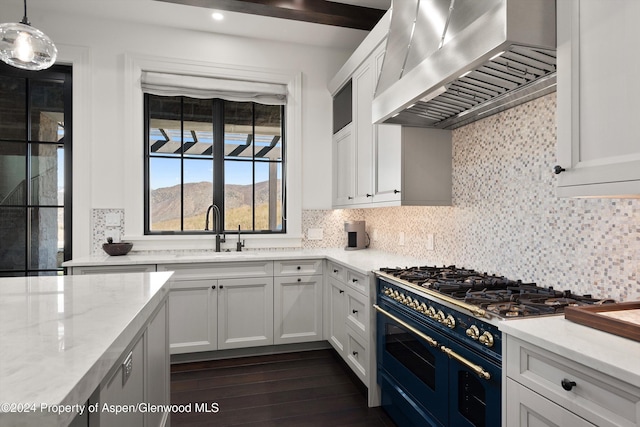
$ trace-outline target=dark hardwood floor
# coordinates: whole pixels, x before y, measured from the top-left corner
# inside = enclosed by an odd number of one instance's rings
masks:
[[[381,408],[367,408],[366,389],[333,350],[317,350],[312,351],[171,365],[171,404],[190,405],[191,413],[171,413],[171,426],[243,426],[278,427],[297,426],[312,427],[316,426],[391,427],[396,426]],[[217,406],[218,412],[196,411],[196,404],[200,407],[204,402],[210,411]]]

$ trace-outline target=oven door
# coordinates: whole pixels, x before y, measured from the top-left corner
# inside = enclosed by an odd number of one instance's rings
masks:
[[[465,427],[469,426],[478,427],[501,426],[501,366],[485,357],[451,340],[448,347],[451,355],[449,366],[449,381],[450,407],[449,420],[451,426]]]
[[[377,358],[381,381],[382,407],[397,421],[402,421],[403,425],[429,426],[454,425],[449,423],[448,380],[448,370],[449,358],[440,350],[439,345],[447,344],[447,340],[438,332],[429,328],[404,311],[403,307],[394,307],[392,302],[379,301],[377,320]],[[400,412],[398,408],[406,408]]]

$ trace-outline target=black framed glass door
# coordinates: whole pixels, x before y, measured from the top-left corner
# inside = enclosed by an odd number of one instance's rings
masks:
[[[72,69],[67,66],[55,66],[43,71],[26,71],[0,64],[0,276],[63,275],[61,263],[71,258],[71,111]]]

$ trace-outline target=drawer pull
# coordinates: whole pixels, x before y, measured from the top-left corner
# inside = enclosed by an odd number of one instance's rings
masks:
[[[342,294],[345,292],[343,290],[339,290],[339,293]]]
[[[567,379],[563,379],[561,382],[561,384],[564,390],[569,391],[571,391],[574,386],[576,386],[576,382],[575,381],[571,381]]]
[[[334,274],[337,274],[338,272],[337,268],[336,270],[335,268],[333,271]]]
[[[354,283],[357,283],[358,281],[358,279],[354,279],[356,278],[352,279],[353,284]]]
[[[357,351],[353,351],[352,354],[353,356],[357,357],[358,356],[358,352]]]
[[[358,312],[358,310],[353,309],[352,312],[353,314],[357,314]]]

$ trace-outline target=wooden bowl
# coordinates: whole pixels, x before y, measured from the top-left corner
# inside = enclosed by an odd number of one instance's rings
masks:
[[[110,256],[116,256],[125,255],[132,249],[133,243],[127,242],[121,242],[117,243],[104,243],[102,246],[103,250]]]

